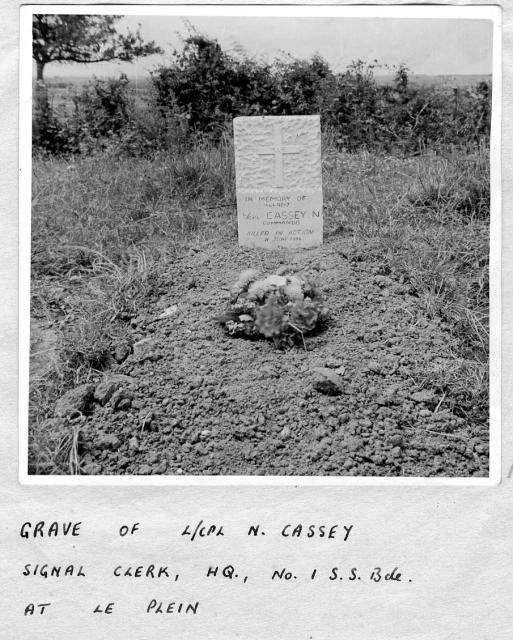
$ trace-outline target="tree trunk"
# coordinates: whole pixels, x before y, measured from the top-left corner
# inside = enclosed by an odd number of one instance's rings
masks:
[[[43,82],[43,72],[45,64],[46,63],[41,62],[37,62],[36,64],[37,70],[37,76],[36,78],[37,82]]]

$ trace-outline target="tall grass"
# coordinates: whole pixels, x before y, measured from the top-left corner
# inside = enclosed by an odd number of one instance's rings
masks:
[[[126,158],[109,151],[87,156],[76,156],[71,161],[52,157],[35,158],[33,180],[33,267],[39,270],[51,269],[78,269],[81,260],[88,264],[99,261],[118,263],[128,258],[133,247],[142,249],[165,243],[167,249],[178,247],[191,230],[198,229],[208,210],[232,206],[234,199],[234,173],[231,141],[227,140],[222,144],[214,145],[206,142],[194,148],[157,153],[151,158]],[[66,268],[70,252],[74,257]]]
[[[483,423],[487,420],[489,313],[489,226],[490,202],[488,150],[483,146],[465,155],[459,150],[446,150],[445,154],[426,153],[422,156],[403,160],[381,154],[363,152],[356,155],[340,154],[328,149],[325,155],[324,176],[328,229],[352,234],[354,250],[365,258],[373,257],[380,265],[380,272],[394,276],[408,284],[427,316],[444,324],[457,339],[457,346],[454,351],[454,367],[446,371],[424,372],[433,387],[438,386],[452,398],[456,411],[466,416],[471,414]]]

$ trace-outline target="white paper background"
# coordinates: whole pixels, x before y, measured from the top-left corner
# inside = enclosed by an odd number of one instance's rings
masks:
[[[1,221],[2,316],[0,332],[2,355],[0,413],[3,432],[0,444],[1,501],[0,508],[0,593],[3,601],[1,635],[9,640],[82,638],[144,640],[166,638],[260,638],[301,639],[347,638],[500,640],[510,638],[513,628],[513,480],[504,479],[500,485],[489,487],[433,486],[345,487],[243,486],[46,487],[22,486],[18,483],[17,344],[18,212],[17,208],[18,38],[19,2],[4,2],[0,34],[2,44],[0,101],[3,147],[0,186],[3,202]],[[506,2],[503,15],[503,288],[503,401],[502,448],[504,477],[513,463],[513,439],[511,433],[512,344],[510,320],[512,311],[512,152],[511,135],[513,2]],[[379,567],[399,566],[411,583],[356,583],[301,580],[315,567],[327,574],[332,566]],[[354,524],[349,540],[287,540],[278,534],[285,523]],[[23,540],[19,535],[19,526],[25,521],[82,520],[82,536],[72,539]],[[177,568],[182,577],[179,583],[112,578],[115,565],[137,565],[151,562]],[[21,577],[24,563],[84,564],[88,577],[57,580]],[[200,612],[196,617],[144,614],[149,599],[200,601]],[[225,537],[192,542],[179,535],[186,524],[201,520],[225,525]],[[209,565],[230,563],[250,578],[246,584],[203,578]],[[44,616],[22,617],[27,602],[54,602]],[[300,579],[287,583],[270,581],[271,571],[289,566]],[[118,535],[120,525],[140,522],[140,532],[124,539]],[[261,522],[267,536],[247,539],[247,526]],[[91,614],[95,606],[116,602],[113,615]]]

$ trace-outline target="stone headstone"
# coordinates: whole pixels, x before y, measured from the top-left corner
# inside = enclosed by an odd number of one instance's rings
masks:
[[[248,247],[262,247],[271,249],[312,247],[322,244],[323,233],[320,119],[318,115],[308,116],[272,116],[238,117],[234,119],[234,132],[239,244]]]

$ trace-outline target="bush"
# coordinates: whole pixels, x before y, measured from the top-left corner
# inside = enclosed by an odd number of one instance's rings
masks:
[[[310,60],[297,60],[291,57],[271,65],[250,59],[246,56],[237,59],[223,51],[217,41],[198,35],[193,35],[186,40],[183,52],[175,53],[172,65],[158,69],[151,74],[156,96],[156,102],[162,114],[176,110],[187,118],[192,131],[205,133],[215,138],[219,137],[234,117],[244,115],[281,115],[317,113],[324,110],[324,104],[329,93],[328,89],[335,84],[335,78],[328,65],[320,56],[315,56]]]
[[[274,70],[274,82],[276,89],[273,112],[280,115],[306,115],[319,113],[326,114],[332,101],[336,85],[336,80],[327,62],[318,55],[314,55],[311,60],[298,60],[290,57],[285,61],[280,61],[275,64]]]
[[[73,97],[73,114],[69,122],[70,136],[73,140],[75,150],[91,150],[98,147],[98,143],[104,147],[108,140],[119,135],[128,127],[130,120],[130,97],[128,91],[129,79],[123,74],[117,79],[110,79],[105,81],[96,79],[90,83],[78,94]]]
[[[57,118],[52,104],[49,99],[48,93],[46,88],[43,84],[37,83],[34,93],[32,127],[32,142],[33,148],[52,154],[60,154],[70,151],[69,140],[65,126],[62,121]]]
[[[131,117],[131,102],[128,88],[129,80],[123,73],[118,79],[102,80],[96,79],[84,87],[82,91],[71,96],[71,113],[67,112],[64,106],[56,110],[48,99],[48,92],[44,86],[37,89],[34,103],[33,142],[34,147],[54,154],[86,152],[90,152],[100,147],[105,147],[113,137],[118,138],[123,131],[127,130]]]
[[[136,105],[131,94],[127,77],[105,81],[95,80],[71,98],[71,112],[57,114],[44,93],[34,105],[34,146],[53,153],[88,152],[114,144],[125,155],[147,155],[157,150],[196,145],[202,136],[217,143],[231,128],[232,119],[237,116],[265,115],[320,114],[323,130],[332,129],[336,146],[352,151],[362,149],[419,153],[428,148],[440,149],[449,145],[475,147],[489,139],[491,104],[491,86],[484,81],[472,88],[418,86],[410,81],[408,69],[403,65],[398,68],[391,84],[379,85],[374,74],[378,62],[368,64],[361,60],[351,63],[343,74],[334,74],[327,62],[317,55],[308,60],[300,60],[287,56],[270,64],[250,58],[242,52],[232,55],[224,51],[218,42],[201,35],[194,34],[187,38],[182,52],[175,52],[169,65],[158,68],[151,75],[152,92]]]
[[[447,145],[474,146],[489,138],[490,116],[490,84],[482,81],[475,89],[465,89],[415,85],[410,82],[408,69],[403,65],[398,68],[392,85],[378,86],[374,76],[375,65],[368,65],[360,60],[351,64],[338,80],[339,92],[327,121],[340,131],[339,143],[346,149],[353,150],[363,147],[388,151],[396,149],[405,152],[418,152]]]

